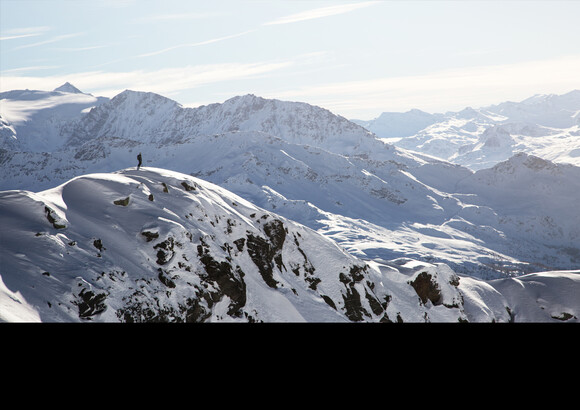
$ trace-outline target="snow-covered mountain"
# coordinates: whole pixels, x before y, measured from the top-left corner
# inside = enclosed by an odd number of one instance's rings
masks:
[[[370,120],[362,120],[352,119],[353,122],[362,126],[371,131],[382,138],[389,139],[393,139],[397,140],[404,137],[409,137],[413,135],[443,118],[442,114],[431,114],[417,109],[413,109],[403,113],[397,112],[384,112],[377,118]]]
[[[153,321],[211,321],[229,320],[252,321],[343,321],[352,318],[374,320],[384,315],[387,303],[380,289],[371,290],[364,278],[371,275],[365,265],[337,247],[335,243],[297,224],[266,212],[217,186],[189,176],[158,169],[80,176],[54,189],[38,193],[23,191],[5,191],[0,197],[0,217],[4,226],[1,235],[3,303],[17,305],[17,310],[0,309],[0,316],[7,320],[9,314],[40,321],[73,321],[83,319],[132,322]],[[368,295],[383,297],[370,309]]]
[[[507,102],[477,109],[469,107],[461,111],[442,114],[429,114],[414,110],[404,113],[386,113],[371,121],[354,120],[379,136],[399,147],[431,155],[476,170],[492,167],[499,162],[507,160],[516,153],[523,152],[552,161],[580,165],[580,89],[561,95],[536,95],[520,102]],[[381,119],[385,116],[391,120],[388,127],[383,126]],[[402,127],[409,131],[402,133],[394,131]]]
[[[0,321],[75,322],[80,321],[131,322],[201,322],[205,321],[276,322],[405,322],[578,321],[580,306],[576,296],[580,290],[580,275],[576,272],[552,272],[488,282],[458,275],[445,265],[420,263],[411,260],[399,261],[397,266],[365,262],[346,252],[329,239],[304,226],[267,211],[220,187],[189,175],[153,168],[80,176],[52,189],[35,193],[28,191],[5,191],[0,194],[0,261]],[[547,290],[541,284],[551,284]]]
[[[0,149],[6,149],[16,151],[49,152],[64,148],[66,141],[60,128],[69,121],[77,119],[81,114],[102,103],[109,100],[104,97],[95,97],[90,94],[84,94],[70,83],[66,83],[52,91],[28,90],[15,90],[0,93]]]
[[[493,209],[481,216],[482,204],[475,202],[478,193],[465,188],[456,196],[457,183],[470,177],[473,172],[461,167],[408,152],[384,143],[366,130],[324,109],[306,104],[264,99],[249,95],[194,109],[184,108],[174,101],[152,93],[126,91],[60,127],[65,148],[49,152],[22,152],[5,150],[0,153],[0,164],[4,177],[2,189],[46,189],[86,172],[108,172],[134,164],[136,153],[143,152],[145,163],[197,176],[222,186],[257,204],[322,232],[361,257],[389,260],[409,256],[422,260],[446,262],[458,271],[489,278],[501,276],[506,272],[516,274],[536,271],[540,268],[568,269],[574,266],[574,241],[566,246],[572,251],[562,252],[560,243],[527,240],[524,246],[517,246],[505,232],[520,220],[505,218]],[[544,258],[530,258],[529,255],[545,255],[547,246],[553,263],[547,266]],[[540,218],[554,218],[548,206]]]
[[[47,195],[56,185],[73,183],[81,175],[99,173],[104,180],[115,179],[110,173],[124,168],[121,174],[145,183],[127,169],[135,166],[137,153],[142,153],[147,170],[158,186],[166,171],[154,171],[150,166],[182,173],[179,179],[193,178],[199,185],[204,181],[218,185],[281,220],[294,221],[337,243],[358,262],[362,261],[376,272],[396,272],[393,286],[424,267],[445,277],[462,274],[464,284],[473,281],[478,294],[502,295],[488,289],[492,280],[507,281],[528,273],[546,271],[567,271],[561,275],[574,277],[580,251],[577,244],[576,217],[570,205],[577,202],[580,190],[575,190],[579,167],[561,165],[522,153],[492,168],[475,172],[465,167],[388,144],[363,127],[323,109],[308,104],[265,99],[251,95],[235,97],[220,104],[188,108],[160,95],[128,90],[109,100],[97,100],[91,109],[82,109],[59,123],[58,132],[49,135],[51,141],[58,140],[58,144],[46,144],[43,135],[26,133],[27,124],[13,121],[23,103],[16,98],[0,100],[8,115],[2,119],[13,144],[0,149],[0,190],[27,190],[22,196]],[[498,128],[490,128],[485,137],[488,146],[500,146],[511,139]],[[488,121],[491,115],[465,109],[460,116]],[[57,110],[66,106],[50,103],[50,92],[43,98],[37,98],[34,104],[46,103],[46,110]],[[416,303],[400,317],[407,321],[418,320]],[[494,315],[483,314],[484,319],[504,320],[504,301]],[[110,188],[107,184],[95,186],[95,192],[86,194],[107,196]],[[51,149],[27,150],[35,139]],[[61,95],[85,95],[68,86],[69,91],[54,91]],[[119,190],[112,201],[129,197]],[[183,212],[164,206],[179,216]],[[370,315],[363,320],[375,320],[379,317]],[[173,178],[165,184],[178,186]],[[53,204],[63,204],[58,195]],[[393,321],[394,311],[387,315]]]
[[[181,143],[193,137],[247,131],[259,132],[275,136],[293,144],[312,145],[338,153],[367,152],[384,145],[369,132],[357,125],[324,109],[307,104],[264,99],[250,94],[229,99],[222,104],[213,104],[196,108],[184,108],[174,101],[156,94],[126,90],[109,101],[93,109],[79,121],[73,124],[66,130],[69,136],[66,146],[78,146],[88,141],[105,138],[131,140],[157,145],[159,147]]]

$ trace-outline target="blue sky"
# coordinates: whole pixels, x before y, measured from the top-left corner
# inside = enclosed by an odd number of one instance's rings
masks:
[[[156,92],[191,107],[227,100],[233,96],[251,93],[262,97],[305,102],[322,106],[348,118],[371,119],[386,111],[405,111],[415,107],[433,113],[524,99],[538,93],[564,93],[580,87],[580,1],[519,1],[482,0],[426,1],[208,0],[0,0],[0,91],[25,88],[51,90],[68,81],[85,92],[111,97],[126,89]]]

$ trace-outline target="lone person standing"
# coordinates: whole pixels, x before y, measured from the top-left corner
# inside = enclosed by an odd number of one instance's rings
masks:
[[[140,152],[137,156],[138,162],[137,170],[139,170],[141,165],[142,165],[142,156]]]

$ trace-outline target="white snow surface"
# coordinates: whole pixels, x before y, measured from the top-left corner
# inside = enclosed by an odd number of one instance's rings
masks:
[[[208,279],[183,261],[160,280],[151,247],[170,237],[187,246],[186,258],[197,257],[197,246],[203,236],[226,238],[213,232],[217,220],[240,218],[245,232],[264,233],[263,226],[247,216],[250,211],[270,215],[290,226],[300,226],[316,244],[333,251],[318,253],[320,266],[333,265],[334,258],[369,268],[365,272],[374,288],[355,286],[359,295],[372,294],[382,308],[367,306],[361,317],[346,312],[344,298],[350,288],[334,276],[322,276],[317,292],[286,292],[264,284],[263,276],[245,274],[247,302],[242,309],[224,293],[195,310],[195,317],[209,320],[318,321],[364,320],[443,321],[576,321],[578,300],[569,297],[548,316],[532,312],[531,302],[521,312],[508,285],[539,271],[575,287],[579,255],[578,239],[580,222],[576,209],[580,168],[574,165],[571,143],[578,130],[577,91],[561,96],[537,96],[521,102],[434,116],[414,109],[403,115],[384,115],[391,120],[390,130],[405,136],[432,122],[414,135],[383,139],[358,124],[309,104],[264,99],[250,94],[192,110],[160,95],[127,90],[110,100],[84,94],[69,83],[52,91],[10,91],[1,95],[0,154],[2,221],[9,229],[2,231],[2,280],[0,298],[0,320],[33,321],[89,320],[79,317],[80,292],[66,291],[74,283],[87,294],[107,294],[106,311],[90,316],[90,320],[121,321],[128,306],[151,306],[146,296],[136,296],[137,284],[147,283],[147,293],[156,301],[158,319],[164,303],[173,320],[185,320],[186,302],[194,290],[174,290],[170,298],[159,303],[160,291],[171,278],[190,278],[189,284],[206,285]],[[443,302],[422,304],[409,281],[426,271],[440,287]],[[218,219],[208,226],[191,225],[191,218],[183,219],[193,205],[208,207]],[[142,247],[145,221],[155,220],[161,238]],[[182,181],[196,182],[211,198],[183,190]],[[210,246],[220,262],[229,259],[218,240]],[[39,279],[55,285],[53,295],[36,291]],[[223,206],[223,195],[247,207],[245,212]],[[149,274],[120,285],[125,275],[133,275],[137,268]],[[523,282],[522,292],[537,292],[537,281]],[[45,205],[56,224],[67,228],[40,228],[48,223]],[[92,243],[100,235],[106,249],[98,255]],[[143,153],[145,169],[135,172],[136,154]],[[116,283],[103,287],[95,278],[98,272]],[[246,255],[240,269],[256,270]],[[170,187],[163,200],[157,195],[163,183]],[[299,289],[285,276],[284,289]],[[113,201],[129,198],[129,206],[113,205]],[[323,269],[314,264],[316,256],[307,254],[318,275]],[[292,263],[304,256],[295,248]],[[326,296],[335,303],[335,309],[323,300]],[[199,242],[187,242],[188,232]],[[57,295],[67,295],[66,304]]]
[[[359,262],[332,242],[299,225],[284,220],[284,226],[293,238],[286,241],[281,256],[286,268],[282,268],[285,278],[274,274],[275,288],[265,284],[249,254],[246,242],[243,253],[233,241],[251,235],[264,236],[263,229],[274,217],[237,196],[210,183],[185,175],[165,170],[148,168],[107,174],[92,174],[75,178],[59,187],[38,193],[23,191],[4,191],[0,197],[1,219],[5,225],[0,236],[3,286],[1,292],[2,305],[19,304],[20,309],[11,309],[0,317],[5,320],[31,318],[31,309],[41,321],[79,321],[82,292],[106,296],[106,309],[90,318],[99,321],[116,321],[125,319],[120,309],[139,308],[139,313],[133,313],[133,320],[144,320],[155,311],[161,317],[165,311],[167,320],[185,320],[184,309],[190,299],[198,300],[199,289],[218,285],[208,279],[199,256],[201,246],[220,263],[235,259],[236,277],[244,283],[244,311],[256,321],[345,321],[345,317],[322,301],[321,294],[336,298],[340,309],[340,292],[333,278],[324,279]],[[206,320],[248,320],[245,316],[233,318],[227,314],[228,292],[208,308]],[[312,263],[321,281],[316,292],[310,292],[304,277],[303,267]],[[308,263],[297,244],[304,240]],[[164,249],[167,261],[160,262],[160,249]],[[169,244],[167,248],[154,248],[160,243]],[[126,206],[114,203],[128,198]],[[161,275],[167,276],[165,284],[157,278]],[[155,237],[150,241],[148,232]]]
[[[516,153],[522,152],[556,162],[580,165],[580,89],[561,95],[536,95],[520,102],[508,102],[476,109],[469,107],[459,112],[448,112],[444,114],[430,114],[415,110],[404,113],[385,113],[373,120],[364,121],[355,120],[380,138],[399,147],[426,154],[477,170],[491,167],[499,162],[507,160]],[[384,125],[384,117],[391,119],[388,126]],[[404,127],[404,132],[396,131]]]
[[[48,152],[62,148],[65,143],[61,129],[66,122],[75,119],[87,110],[108,100],[103,97],[95,97],[89,94],[85,94],[69,83],[66,83],[52,91],[26,90],[15,90],[0,93],[0,148],[19,151]]]
[[[165,320],[298,322],[397,321],[410,322],[507,321],[577,321],[579,307],[580,276],[578,272],[549,272],[493,281],[486,281],[458,275],[445,264],[429,264],[409,259],[386,262],[364,261],[346,252],[333,241],[306,227],[258,207],[231,192],[203,180],[173,171],[147,167],[140,170],[128,169],[113,173],[98,173],[77,177],[55,188],[35,193],[28,191],[5,191],[0,194],[0,261],[0,320],[21,322],[128,321]],[[276,220],[282,228],[284,240],[277,250],[279,258],[268,261],[272,274],[269,281],[252,258],[250,236],[268,238]],[[425,274],[439,291],[439,298],[422,300],[411,284]],[[231,275],[228,281],[204,267],[203,255],[209,256],[215,266],[229,266],[220,273]],[[235,282],[238,292],[227,290]]]

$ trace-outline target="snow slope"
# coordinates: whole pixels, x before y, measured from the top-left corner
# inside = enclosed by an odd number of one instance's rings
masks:
[[[542,187],[530,185],[537,177],[523,160],[514,157],[510,167],[497,168],[498,179],[504,173],[511,178],[509,185],[496,189],[495,182],[481,182],[485,172],[474,172],[464,167],[386,144],[364,128],[321,108],[302,103],[263,99],[252,95],[235,97],[222,103],[191,109],[157,94],[127,91],[65,123],[61,135],[67,142],[62,149],[49,152],[0,151],[1,189],[44,190],[86,173],[106,173],[136,165],[136,154],[142,152],[145,165],[168,169],[204,179],[229,190],[262,208],[303,224],[334,240],[358,258],[382,262],[402,258],[411,258],[428,263],[445,263],[458,273],[488,279],[541,271],[576,269],[578,260],[576,240],[563,211],[573,215],[571,205],[578,201],[578,190],[564,188],[574,185],[578,172],[576,167],[559,167],[559,172],[541,172]],[[507,134],[497,129],[497,125],[485,134],[488,145],[501,145]],[[466,109],[454,119],[467,121],[474,116],[488,122],[497,116]],[[557,192],[541,188],[560,186],[565,181],[573,181]]]
[[[244,200],[214,185],[189,176],[159,169],[148,169],[107,174],[92,174],[76,178],[56,188],[35,194],[27,191],[6,191],[1,194],[2,242],[2,278],[6,289],[17,289],[26,301],[26,311],[35,310],[42,321],[72,321],[86,319],[109,321],[217,321],[221,320],[262,321],[347,321],[347,312],[339,284],[327,277],[343,272],[345,276],[360,263],[333,243],[300,226],[263,211]],[[335,308],[323,301],[329,297]],[[364,291],[367,285],[361,282],[360,289]]]
[[[159,169],[146,169],[141,171],[129,170],[111,174],[93,174],[76,178],[56,188],[38,193],[23,191],[4,191],[0,197],[2,225],[1,244],[3,306],[14,305],[1,313],[4,320],[74,321],[79,320],[115,321],[335,321],[386,320],[387,293],[368,266],[337,247],[335,243],[304,227],[258,208],[239,197],[205,181],[185,175]],[[452,317],[462,316],[458,309],[444,309]]]
[[[458,275],[444,264],[427,264],[409,259],[380,262],[365,262],[346,252],[329,239],[304,226],[267,211],[220,187],[189,175],[156,168],[144,168],[79,176],[57,187],[36,193],[28,191],[2,191],[0,197],[0,321],[15,322],[139,322],[228,321],[251,322],[358,322],[401,321],[405,322],[512,321],[577,321],[580,302],[575,296],[580,288],[579,272],[554,272],[490,282]],[[561,286],[566,288],[560,297],[555,298]],[[542,283],[551,285],[544,290]]]
[[[1,120],[0,137],[0,149],[8,149],[16,151],[50,152],[63,148],[66,142],[63,136],[61,128],[67,121],[78,118],[80,114],[108,100],[103,97],[95,97],[89,94],[85,94],[69,83],[66,83],[52,91],[26,90],[15,90],[0,93],[0,116]]]

